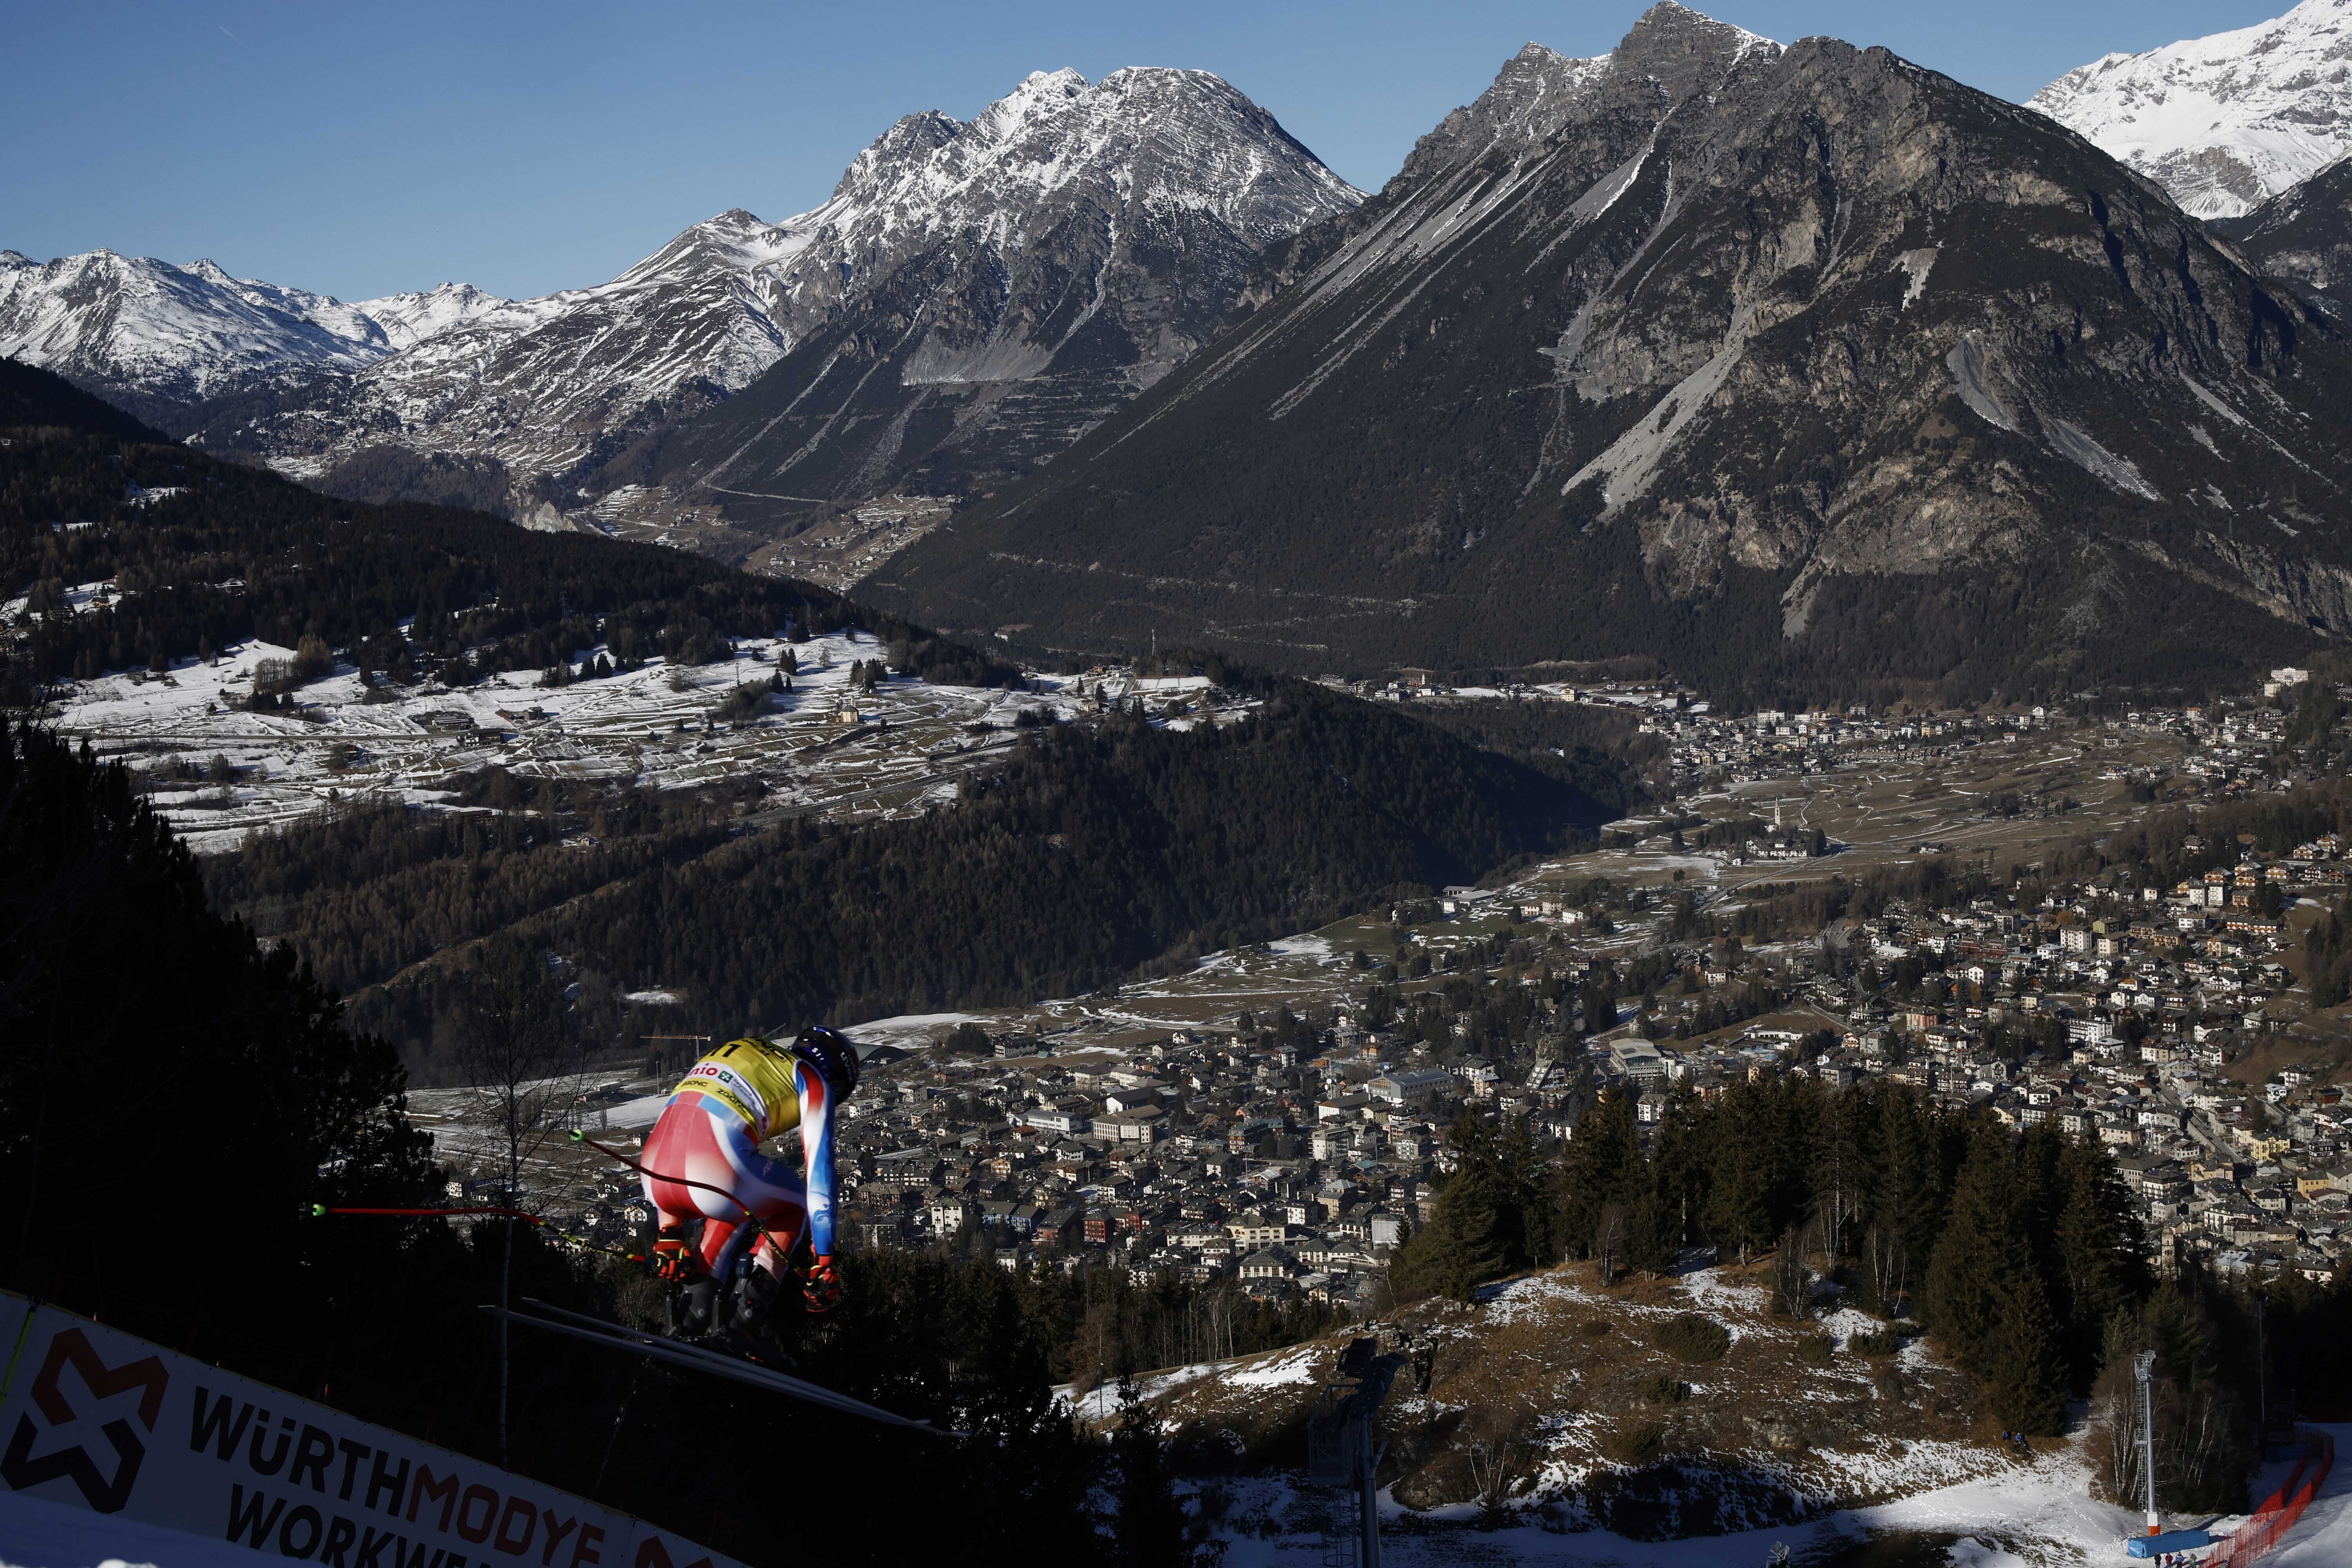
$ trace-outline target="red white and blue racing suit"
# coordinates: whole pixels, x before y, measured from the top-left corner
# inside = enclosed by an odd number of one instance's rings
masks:
[[[791,1046],[751,1037],[731,1042],[699,1059],[677,1085],[646,1144],[642,1159],[645,1194],[659,1213],[662,1233],[656,1258],[669,1272],[690,1272],[694,1259],[716,1278],[726,1279],[746,1242],[757,1237],[753,1263],[781,1285],[803,1230],[815,1258],[807,1287],[812,1306],[827,1307],[839,1293],[833,1256],[835,1185],[832,1144],[836,1096],[823,1072]],[[806,1175],[758,1152],[761,1141],[798,1128]],[[704,1221],[699,1240],[689,1251],[679,1236],[683,1224],[698,1215]],[[764,1233],[751,1226],[745,1211],[757,1215]]]

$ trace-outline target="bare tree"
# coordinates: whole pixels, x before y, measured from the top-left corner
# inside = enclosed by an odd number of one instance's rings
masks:
[[[1621,1202],[1611,1202],[1602,1206],[1596,1229],[1594,1252],[1600,1268],[1601,1281],[1605,1284],[1613,1282],[1617,1267],[1622,1263],[1630,1224],[1629,1206]]]
[[[1475,1406],[1465,1429],[1465,1453],[1469,1464],[1476,1503],[1489,1512],[1501,1509],[1527,1473],[1535,1451],[1530,1441],[1536,1421],[1527,1408],[1489,1403]]]
[[[1801,1226],[1793,1224],[1784,1230],[1775,1255],[1771,1278],[1771,1307],[1774,1311],[1784,1317],[1801,1318],[1810,1313],[1811,1291],[1811,1273],[1805,1260],[1815,1241],[1811,1224]]]
[[[523,1165],[562,1131],[563,1110],[579,1099],[579,1054],[566,1038],[563,994],[534,955],[517,954],[479,957],[464,994],[456,1055],[461,1073],[483,1098],[499,1162],[503,1206],[518,1207]],[[509,1460],[509,1322],[499,1318],[498,1429],[501,1467]],[[515,1221],[505,1221],[499,1281],[499,1307],[509,1308]]]

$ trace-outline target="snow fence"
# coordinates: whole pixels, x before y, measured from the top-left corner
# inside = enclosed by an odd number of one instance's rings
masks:
[[[740,1568],[740,1564],[632,1517],[379,1426],[11,1293],[0,1292],[0,1342],[8,1360],[0,1379],[0,1480],[16,1495],[336,1568]]]
[[[2267,1554],[2302,1517],[2330,1472],[2335,1459],[2335,1443],[2330,1434],[2305,1427],[2297,1434],[2309,1444],[2285,1481],[2238,1530],[2221,1542],[2220,1550],[2205,1561],[2208,1568],[2242,1568]]]

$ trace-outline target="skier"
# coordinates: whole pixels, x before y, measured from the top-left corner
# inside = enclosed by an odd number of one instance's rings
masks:
[[[859,1059],[849,1042],[834,1030],[810,1027],[787,1046],[759,1037],[734,1040],[698,1059],[676,1089],[644,1147],[644,1191],[661,1219],[654,1262],[663,1279],[688,1287],[674,1310],[674,1327],[693,1335],[716,1328],[719,1289],[740,1275],[729,1336],[761,1349],[761,1321],[779,1293],[804,1231],[814,1256],[803,1289],[808,1310],[823,1313],[839,1303],[842,1289],[834,1256],[835,1176],[832,1142],[835,1110],[856,1088]],[[798,1128],[806,1176],[759,1152],[761,1142]],[[687,1227],[699,1218],[700,1237],[689,1242]],[[744,1247],[756,1243],[745,1268]]]

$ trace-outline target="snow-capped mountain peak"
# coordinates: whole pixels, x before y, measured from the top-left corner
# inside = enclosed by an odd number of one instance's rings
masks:
[[[467,284],[447,282],[434,289],[347,304],[331,296],[234,275],[208,258],[180,266],[151,258],[127,258],[103,247],[39,264],[16,251],[0,251],[0,353],[75,377],[150,413],[222,394],[258,379],[357,369],[507,303]]]
[[[215,394],[255,374],[367,364],[390,350],[385,334],[364,313],[327,296],[233,277],[209,260],[184,268],[150,258],[127,258],[103,248],[40,264],[12,251],[0,255],[0,353],[100,383],[129,396],[186,402]]]
[[[2161,184],[2188,211],[2205,218],[2237,216],[2352,151],[2352,0],[2305,0],[2284,16],[2257,25],[2133,54],[2110,54],[2063,76],[2030,99],[2030,104]]]
[[[512,302],[468,283],[443,283],[421,292],[413,291],[358,300],[351,307],[375,323],[394,351],[409,348]]]
[[[737,207],[694,224],[609,282],[513,302],[455,288],[362,304],[389,349],[299,407],[202,437],[266,455],[292,474],[322,482],[363,448],[389,444],[496,461],[516,474],[587,479],[619,432],[666,427],[740,393],[797,347],[879,301],[874,343],[895,343],[907,357],[887,384],[937,389],[1021,381],[1045,374],[1065,349],[1089,362],[1090,391],[1030,423],[1048,451],[1196,347],[1230,308],[1256,250],[1363,199],[1245,97],[1207,71],[1130,67],[1093,83],[1073,68],[1034,72],[967,122],[936,110],[903,117],[856,156],[824,204],[776,224]],[[908,395],[943,403],[965,394],[926,389]]]

